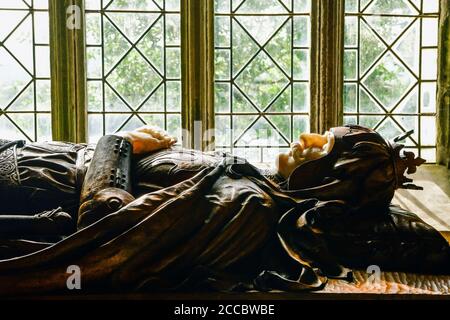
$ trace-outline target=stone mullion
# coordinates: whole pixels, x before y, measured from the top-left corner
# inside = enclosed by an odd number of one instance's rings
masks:
[[[323,132],[331,127],[341,124],[343,120],[343,75],[344,31],[344,0],[318,0],[312,1],[311,24],[311,115],[310,122],[311,132]]]

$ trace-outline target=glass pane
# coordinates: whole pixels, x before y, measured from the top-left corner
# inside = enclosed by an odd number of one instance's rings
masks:
[[[216,130],[215,135],[215,141],[217,146],[226,146],[230,145],[231,141],[231,120],[229,116],[223,116],[217,115],[215,118],[215,125],[216,123],[215,130]]]
[[[343,124],[345,125],[349,125],[354,124],[352,125],[358,124],[357,117],[355,116],[344,116],[343,119]]]
[[[293,106],[294,112],[303,112],[307,113],[309,111],[309,107],[310,103],[309,98],[310,93],[309,90],[309,85],[306,83],[294,83],[293,86]]]
[[[230,77],[230,50],[216,50],[215,55],[215,69],[216,79],[221,80],[228,80]]]
[[[221,47],[226,47],[230,46],[230,19],[227,17],[215,17],[215,45]]]
[[[50,51],[49,46],[35,46],[35,50],[36,70],[36,76],[42,78],[49,78],[50,76]]]
[[[297,17],[294,17],[294,46],[299,47],[308,46],[309,44],[310,31],[309,30],[310,25],[309,21],[309,17],[305,16],[301,16]]]
[[[49,114],[37,114],[37,123],[36,127],[37,133],[37,141],[50,141],[52,140],[51,127],[51,115]]]
[[[422,116],[421,119],[421,128],[422,130],[421,135],[421,139],[420,143],[423,145],[428,146],[435,146],[436,144],[437,131],[436,128],[436,118],[434,117],[426,116]]]
[[[423,82],[421,85],[421,96],[422,94],[421,103],[421,111],[424,113],[435,113],[436,111],[436,105],[437,87],[435,82]]]
[[[103,125],[103,116],[98,114],[88,114],[88,119],[89,143],[94,143],[98,141],[104,134]]]
[[[31,141],[39,141],[51,139],[51,120],[50,113],[51,109],[50,70],[49,33],[48,1],[36,1],[30,2],[8,0],[0,2],[0,111],[0,137],[7,139],[25,139]]]
[[[166,17],[166,44],[169,45],[175,45],[179,46],[180,44],[180,18],[179,14],[167,14]]]
[[[88,10],[100,10],[101,8],[101,0],[85,0],[85,8]]]
[[[345,12],[348,13],[356,13],[358,10],[358,0],[345,0]]]
[[[166,83],[167,105],[167,111],[176,112],[181,112],[181,82],[179,81],[170,81]]]
[[[309,78],[309,70],[310,72],[309,63],[309,50],[294,50],[293,57],[294,81],[295,80],[308,80]]]
[[[423,6],[423,12],[426,13],[438,13],[439,11],[439,0],[422,0]]]
[[[215,12],[218,13],[225,13],[230,12],[231,8],[231,0],[215,0],[214,4]]]
[[[408,2],[408,0],[374,0],[368,7],[365,11],[366,13],[377,14],[389,14],[404,15],[408,15],[417,13],[411,6]]]
[[[172,62],[166,66],[166,69],[167,77],[173,79],[180,79],[181,77],[181,57],[180,48],[167,48],[166,51],[166,59]]]
[[[99,14],[86,14],[86,44],[89,45],[94,45],[101,44],[101,15]]]
[[[51,84],[50,80],[37,80],[36,83],[36,107],[37,111],[46,111],[50,112],[51,110]],[[31,103],[31,98],[30,101]]]
[[[88,81],[88,86],[87,90],[88,98],[88,111],[101,111],[103,103],[102,102],[103,100],[102,83],[101,81]]]
[[[167,127],[166,129],[168,133],[177,138],[180,143],[181,143],[182,133],[181,115],[177,114],[176,115],[172,114],[168,114],[170,115],[167,115]]]
[[[41,44],[49,44],[49,17],[48,12],[35,12],[34,14],[35,42]]]
[[[357,91],[356,93],[357,88],[356,84],[345,84],[344,87],[344,112],[348,112],[353,113],[357,111]]]
[[[424,18],[422,22],[422,46],[437,46],[438,44],[438,18]]]
[[[355,50],[345,50],[344,53],[344,78],[345,80],[349,80],[356,79],[357,71],[357,51]]]
[[[216,113],[225,112],[229,112],[230,110],[230,84],[226,83],[216,83],[215,86],[215,109]]]
[[[358,23],[357,17],[346,17],[345,19],[344,40],[344,45],[348,47],[352,47],[357,45],[358,33],[357,35],[358,27],[357,23]]]
[[[291,0],[293,1],[294,11],[296,13],[310,13],[311,7],[311,0]]]
[[[97,78],[97,79],[102,77],[102,49],[97,47],[89,47],[86,49],[87,61],[87,74],[88,78]]]
[[[267,106],[286,85],[288,83],[288,79],[284,75],[281,70],[277,67],[267,54],[259,54],[241,74],[236,80],[236,83],[251,100],[253,102],[261,109]]]
[[[180,1],[178,0],[165,0],[165,2],[166,10],[171,11],[180,11]]]
[[[437,49],[423,49],[422,52],[422,76],[423,80],[436,80],[437,76]]]

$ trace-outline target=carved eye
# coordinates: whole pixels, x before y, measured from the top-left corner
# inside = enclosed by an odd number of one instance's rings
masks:
[[[121,208],[123,204],[122,200],[118,198],[114,197],[109,199],[108,200],[108,207],[113,210],[117,210]]]

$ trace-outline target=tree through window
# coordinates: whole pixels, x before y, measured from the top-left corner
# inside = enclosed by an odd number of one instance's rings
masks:
[[[86,0],[86,7],[88,74],[88,114],[89,140],[94,141],[104,134],[109,134],[122,130],[133,129],[146,123],[164,128],[177,137],[181,136],[181,98],[180,45],[180,0]]]
[[[439,0],[345,0],[345,44],[344,67],[344,123],[356,123],[373,128],[389,139],[414,128],[414,134],[404,143],[430,162],[436,162],[436,98],[438,23]]]
[[[229,151],[255,162],[272,162],[276,154],[288,147],[291,141],[301,132],[309,130],[309,90],[310,6],[310,0],[216,0],[215,11],[215,79],[216,149]]]
[[[0,132],[2,139],[24,139],[28,141],[51,140],[51,121],[50,64],[48,0],[1,0],[0,5]]]

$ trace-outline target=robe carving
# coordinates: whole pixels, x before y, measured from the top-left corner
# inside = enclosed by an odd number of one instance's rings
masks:
[[[332,173],[320,186],[296,190],[287,190],[267,177],[245,160],[221,153],[209,153],[173,148],[135,159],[132,168],[134,201],[88,226],[60,239],[0,239],[5,259],[0,261],[0,295],[15,295],[63,292],[67,290],[68,266],[75,265],[80,266],[82,288],[88,292],[181,291],[215,290],[234,291],[279,289],[288,291],[319,290],[325,286],[328,278],[339,278],[351,281],[351,268],[363,268],[376,263],[384,270],[391,269],[418,272],[449,273],[449,245],[439,233],[416,216],[397,207],[384,205],[393,196],[393,189],[378,189],[377,179],[393,172],[382,155],[361,161],[361,155],[375,152],[364,144],[354,147],[354,159],[337,160]],[[71,165],[63,169],[52,163],[49,170],[38,170],[40,174],[61,175],[67,184],[61,196],[69,211],[79,198],[67,196],[79,188],[78,172],[85,171],[92,153],[86,145],[62,145],[62,153],[49,147],[27,146],[17,154],[25,155],[32,151],[41,156],[33,160],[63,159]],[[25,158],[17,156],[19,175],[26,176],[20,168]],[[47,184],[41,187],[51,190],[52,186]],[[20,210],[30,209],[27,204],[23,206]],[[47,206],[55,200],[49,197]],[[83,162],[77,157],[83,154]],[[13,203],[6,212],[14,208]]]

